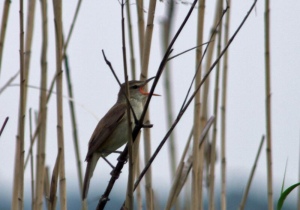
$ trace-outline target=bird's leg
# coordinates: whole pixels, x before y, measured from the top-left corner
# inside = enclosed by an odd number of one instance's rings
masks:
[[[112,169],[116,168],[103,156],[101,156],[112,168]]]

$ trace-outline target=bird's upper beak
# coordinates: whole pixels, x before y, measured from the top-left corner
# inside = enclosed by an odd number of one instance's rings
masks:
[[[149,95],[149,92],[145,92],[144,89],[143,89],[146,84],[150,81],[156,77],[152,77],[150,78],[146,80],[145,80],[144,84],[140,86],[139,90],[141,94],[145,95]],[[161,95],[153,93],[153,96],[161,96]]]

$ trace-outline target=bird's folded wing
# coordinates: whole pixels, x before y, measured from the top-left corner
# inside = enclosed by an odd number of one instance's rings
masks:
[[[88,161],[93,153],[97,151],[101,148],[101,146],[105,141],[110,136],[121,121],[124,120],[124,116],[126,112],[126,103],[118,103],[120,104],[115,104],[99,122],[94,131],[89,142],[89,146],[88,151],[86,158],[86,161]],[[113,116],[115,117],[110,117]]]

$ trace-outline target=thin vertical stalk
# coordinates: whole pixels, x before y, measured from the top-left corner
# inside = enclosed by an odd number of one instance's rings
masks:
[[[24,206],[24,167],[24,143],[25,121],[25,83],[24,60],[24,26],[23,19],[24,21],[23,6],[23,0],[19,0],[19,17],[20,35],[19,39],[20,43],[19,59],[20,63],[20,83],[19,106],[19,113],[18,132],[16,142],[15,166],[14,171],[14,184],[12,200],[12,210],[23,210]]]
[[[141,72],[140,79],[143,80],[147,79],[148,73],[149,60],[151,48],[152,38],[153,31],[154,25],[154,20],[156,5],[156,1],[154,0],[150,0],[149,5],[148,12],[147,25],[146,30],[144,36],[144,45],[142,57],[142,67]]]
[[[71,26],[69,32],[67,36],[67,38],[64,44],[64,53],[66,53],[69,42],[74,28],[75,24],[76,21],[79,13],[80,8],[82,1],[83,0],[78,0],[78,2],[76,8],[75,14],[74,14]]]
[[[192,178],[191,182],[192,186],[191,188],[192,192],[192,201],[191,206],[194,210],[198,209],[202,209],[203,204],[202,197],[202,189],[203,171],[204,159],[203,161],[204,148],[202,145],[199,151],[198,142],[200,135],[200,133],[203,128],[201,125],[200,120],[201,103],[200,102],[201,95],[201,91],[197,91],[199,92],[195,95],[194,106],[194,127],[201,129],[194,129],[193,134],[193,153],[193,157]],[[205,4],[205,0],[201,0],[199,3],[198,17],[197,36],[197,45],[201,45],[203,42],[204,24]],[[196,66],[195,85],[195,89],[198,87],[201,81],[202,68],[199,64],[202,58],[202,47],[196,48]]]
[[[54,210],[56,209],[57,197],[56,195],[58,182],[60,170],[61,162],[61,158],[62,150],[60,149],[58,149],[58,153],[57,156],[53,170],[51,179],[51,183],[49,192],[49,202],[50,210]]]
[[[18,200],[19,182],[19,178],[20,156],[20,139],[18,135],[16,138],[15,159],[14,170],[13,188],[12,197],[12,199],[11,209],[14,210],[20,209],[18,207]]]
[[[250,188],[254,175],[258,161],[261,151],[265,138],[264,134],[260,142],[259,149],[258,149],[256,157],[253,165],[252,168],[247,184],[243,195],[242,200],[240,204],[239,210],[243,210],[245,206],[247,198]]]
[[[210,78],[209,78],[205,81],[204,86],[202,92],[201,98],[202,98],[200,119],[201,125],[200,129],[201,128],[203,128],[207,121],[208,109],[208,96],[209,90]],[[215,41],[211,43],[209,43],[209,44],[206,57],[205,73],[208,72],[211,66],[213,56]],[[211,33],[211,40],[215,40],[214,39],[216,35],[215,31],[219,20],[220,20],[219,7],[220,0],[218,0],[216,6],[215,16],[212,25],[210,35]],[[208,183],[209,178],[208,177],[209,166],[210,166],[209,158],[205,157],[207,175],[206,179]],[[203,145],[203,157],[206,152],[205,150],[207,150],[209,142],[207,140]]]
[[[44,171],[45,176],[44,181],[44,195],[46,202],[47,210],[50,210],[51,206],[49,199],[50,195],[50,183],[49,168],[47,167],[45,167],[45,173]]]
[[[80,150],[78,142],[79,142],[78,138],[77,127],[77,122],[75,112],[74,102],[73,100],[69,100],[69,105],[70,109],[73,133],[73,139],[75,152],[75,156],[77,164],[77,171],[79,184],[80,194],[82,194],[83,179],[82,174],[82,168],[80,154]],[[71,81],[71,77],[67,53],[67,48],[69,45],[70,40],[72,35],[79,12],[81,6],[82,0],[78,0],[76,8],[70,28],[67,37],[66,41],[64,43],[63,56],[63,60],[65,65],[66,75],[67,85],[69,98],[70,98],[74,99],[73,92],[72,84]],[[87,208],[87,204],[86,200],[82,200],[81,203],[82,206],[82,210],[88,209]]]
[[[75,155],[77,166],[78,182],[80,191],[80,195],[82,195],[83,187],[82,167],[81,160],[80,156],[81,157],[80,153],[78,136],[77,129],[77,122],[75,112],[74,100],[69,100],[69,104],[70,110],[71,120],[73,132],[73,139],[74,145]],[[69,98],[70,98],[74,99],[70,71],[69,63],[67,53],[66,55],[66,51],[64,55],[65,73],[66,71],[67,86]],[[86,200],[82,200],[82,209],[87,209],[87,205]]]
[[[128,34],[129,42],[130,55],[131,71],[131,77],[134,81],[136,78],[136,68],[135,64],[134,47],[133,37],[132,28],[131,14],[130,5],[130,0],[128,0],[125,2],[126,6],[127,16]]]
[[[144,23],[143,0],[137,0],[136,3],[137,14],[138,24],[138,31],[139,47],[140,67],[142,70],[142,58],[144,46]],[[137,197],[138,209],[141,210],[143,206],[142,199],[141,187],[140,184],[137,188]],[[140,173],[140,150],[135,151],[137,152],[136,172],[136,176],[138,176]]]
[[[170,66],[168,62],[165,67],[164,75],[165,105],[166,103],[165,110],[165,111],[167,119],[167,127],[171,127],[172,123],[174,119],[173,112],[173,104],[171,86],[170,82],[171,78]],[[163,23],[163,40],[164,44],[163,53],[165,52],[167,48],[170,41],[170,34],[171,32],[174,19],[174,15],[175,5],[173,0],[172,1],[171,0],[166,8],[167,9],[166,13],[166,17]],[[168,142],[168,150],[170,162],[170,168],[171,180],[175,177],[176,173],[177,160],[176,147],[175,141],[176,143],[174,132],[172,132],[170,136],[170,138]],[[180,209],[180,203],[178,199],[176,203],[175,209]]]
[[[140,136],[141,132],[140,131],[135,141],[134,142],[134,149],[133,151],[135,163],[134,164],[135,170],[134,168],[135,174],[135,179],[139,175],[141,171],[140,170],[140,153],[139,155]],[[141,187],[138,186],[136,190],[137,210],[143,210],[143,200],[141,191]]]
[[[48,39],[48,33],[47,10],[47,4],[46,0],[41,0],[42,27],[42,40],[41,61],[40,59],[41,65],[41,72],[40,95],[40,99],[38,123],[40,123],[38,135],[37,150],[37,156],[36,179],[36,186],[35,209],[40,210],[43,208],[43,197],[45,172],[46,146],[46,130],[47,108],[47,93],[45,90],[47,87],[47,61]],[[31,144],[33,146],[34,139]]]
[[[140,59],[140,65],[142,69],[143,50],[144,48],[144,35],[145,31],[144,20],[144,11],[143,13],[144,1],[142,0],[137,0],[136,5],[137,14],[138,22],[138,35],[139,39]],[[139,210],[142,209],[142,197],[141,188],[140,184],[137,188],[137,198],[138,208]],[[139,175],[141,170],[140,167],[140,150],[137,150],[137,163],[136,169],[137,167],[136,176],[138,176]]]
[[[226,210],[227,206],[226,195],[226,118],[227,90],[228,60],[228,56],[229,52],[227,51],[226,51],[223,58],[223,68],[222,85],[222,89],[221,110],[221,210]],[[226,14],[226,16],[224,26],[224,45],[227,45],[229,38],[230,13],[230,9]],[[227,4],[231,6],[231,1],[229,0],[227,2]]]
[[[64,146],[64,141],[63,118],[63,87],[62,62],[62,0],[53,0],[54,15],[55,19],[56,43],[56,75],[57,73],[56,81],[56,85],[57,93],[56,97],[57,105],[57,131],[58,151],[61,152],[61,156],[59,160],[59,177],[60,199],[60,210],[67,210],[66,185],[65,169]]]
[[[214,123],[213,128],[212,138],[210,158],[211,164],[210,163],[209,191],[209,208],[210,210],[214,210],[215,208],[214,190],[215,182],[215,170],[216,150],[217,130],[218,118],[219,98],[219,84],[220,66],[220,62],[218,62],[216,69],[215,80],[214,101],[214,108],[213,108],[215,119],[216,122]],[[219,56],[221,52],[222,34],[222,23],[219,25],[218,34],[217,55]],[[218,1],[218,11],[220,17],[222,13],[223,4],[223,0]]]
[[[9,12],[11,0],[5,0],[4,2],[2,18],[1,26],[0,39],[0,75],[1,73],[2,58],[3,54],[4,42],[5,38],[7,25]]]
[[[35,201],[34,203],[35,198],[34,183],[34,169],[33,158],[33,154],[31,150],[30,152],[30,165],[31,181],[31,203],[32,209],[35,209]],[[32,128],[32,119],[31,108],[29,111],[29,119],[30,135],[30,139],[31,143],[33,141]]]
[[[133,147],[133,143],[132,134],[133,133],[129,132],[127,133],[128,145],[128,160],[129,158],[128,165],[128,177],[127,188],[125,204],[125,209],[133,209],[134,200],[133,197],[134,172],[134,168]],[[126,94],[127,98],[130,98],[130,93],[129,89],[127,65],[126,45],[125,30],[124,9],[125,4],[123,0],[122,0],[121,7],[121,14],[122,20],[121,18],[122,34],[122,44],[123,64],[124,74],[126,86]],[[128,131],[133,131],[132,130],[131,123],[132,125],[131,118],[130,102],[128,99],[127,102],[127,127]]]
[[[144,80],[147,78],[148,74],[148,68],[152,38],[154,24],[153,24],[156,6],[156,0],[151,0],[149,3],[148,16],[147,21],[147,25],[144,37],[144,42],[142,58],[142,67],[141,71],[140,80]],[[154,209],[153,203],[152,182],[152,174],[151,169],[150,167],[145,176],[146,200],[146,210],[150,210]],[[150,129],[148,128],[144,128],[144,133],[143,131],[144,136],[145,154],[145,163],[147,163],[151,156],[151,144]],[[150,124],[149,113],[149,109],[146,113],[144,120],[145,124]],[[144,90],[147,91],[147,85]]]
[[[144,33],[145,28],[144,23],[144,15],[143,6],[144,8],[143,0],[137,0],[136,5],[138,20],[138,30],[139,44],[140,54],[140,58],[141,70],[142,68],[142,64],[144,44]]]
[[[33,36],[34,22],[35,10],[36,0],[30,0],[28,1],[27,16],[26,30],[25,43],[24,62],[25,81],[25,87],[26,85],[25,92],[25,107],[27,103],[27,94],[28,78],[30,66],[31,52],[32,40]]]
[[[191,188],[190,190],[191,186],[191,176],[188,176],[186,182],[185,192],[184,197],[184,206],[183,210],[190,210],[191,208],[191,198],[190,194]]]
[[[203,172],[205,159],[204,158],[204,145],[206,144],[202,144],[199,149],[198,154],[198,159],[199,157],[198,164],[199,162],[198,169],[198,181],[199,179],[198,188],[198,209],[202,210],[203,206]],[[205,10],[205,0],[200,0],[199,2],[198,21],[197,41],[197,45],[199,45],[203,43],[204,26]],[[198,64],[200,63],[203,56],[203,52],[201,47],[197,48],[196,55],[196,64],[198,66],[198,70],[200,75],[197,79],[201,79],[202,69],[202,64],[199,65]],[[201,103],[199,103],[197,107],[198,109],[199,107],[199,116],[198,114],[199,120],[198,119],[199,126],[199,130],[202,131],[204,127],[200,120],[201,112]],[[201,99],[201,91],[198,92],[199,96],[199,102]]]
[[[268,198],[268,208],[269,210],[273,210],[273,188],[272,183],[273,185],[272,176],[272,143],[271,122],[271,80],[270,76],[271,72],[270,65],[270,11],[269,0],[265,0],[265,82],[266,82],[265,86],[266,102],[265,106],[266,110],[266,131],[267,147],[266,151],[267,159],[267,176]]]

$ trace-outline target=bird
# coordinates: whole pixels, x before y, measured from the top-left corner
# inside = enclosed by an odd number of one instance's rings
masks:
[[[98,123],[93,133],[92,134],[88,144],[88,150],[85,161],[87,162],[86,170],[83,185],[82,199],[84,200],[87,196],[90,182],[97,163],[100,157],[104,158],[128,142],[128,130],[127,107],[127,101],[125,93],[126,87],[125,83],[123,83],[120,88],[118,95],[117,101]],[[144,105],[149,93],[144,91],[144,86],[155,77],[145,80],[141,81],[137,80],[132,80],[128,82],[129,92],[129,97],[128,99],[130,103],[132,108],[130,112],[131,114],[131,122],[134,122],[135,119],[133,115],[132,110],[133,109],[135,117],[139,120],[143,111]],[[155,96],[160,96],[157,94],[152,94]]]

